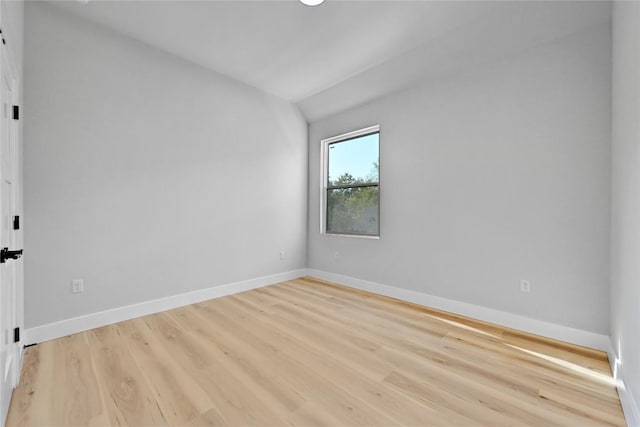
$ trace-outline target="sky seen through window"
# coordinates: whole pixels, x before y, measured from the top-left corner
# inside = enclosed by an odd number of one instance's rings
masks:
[[[349,140],[331,144],[329,144],[329,182],[334,182],[345,173],[351,174],[355,179],[364,181],[375,182],[379,180],[377,171],[374,166],[378,163],[379,155],[379,133],[367,135]]]

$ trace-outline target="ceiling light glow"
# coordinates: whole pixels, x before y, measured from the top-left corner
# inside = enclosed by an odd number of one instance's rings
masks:
[[[325,1],[323,0],[300,0],[301,3],[308,6],[316,6],[321,4]]]

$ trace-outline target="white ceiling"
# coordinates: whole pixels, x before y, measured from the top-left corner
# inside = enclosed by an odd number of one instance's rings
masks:
[[[353,1],[327,0],[322,6],[306,7],[295,0],[273,1],[94,1],[85,4],[75,1],[53,2],[58,6],[87,19],[290,101],[297,103],[308,120],[312,121],[440,75],[501,58],[606,21],[610,20],[610,4],[606,2],[535,2]]]

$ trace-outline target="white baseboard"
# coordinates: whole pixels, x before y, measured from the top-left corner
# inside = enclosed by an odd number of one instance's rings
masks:
[[[640,412],[639,407],[635,399],[632,391],[624,381],[624,374],[618,364],[619,359],[612,345],[610,345],[608,351],[608,355],[612,371],[615,379],[619,397],[624,414],[626,422],[629,427],[640,427]]]
[[[26,345],[35,344],[76,333],[135,318],[199,302],[229,295],[293,279],[307,275],[307,269],[300,269],[282,273],[221,285],[205,289],[112,309],[68,319],[31,328],[25,330],[25,338],[23,342]]]
[[[24,345],[42,342],[87,330],[150,314],[273,284],[307,275],[362,290],[485,321],[511,328],[611,353],[609,337],[604,335],[538,320],[515,314],[413,291],[314,269],[301,269],[217,286],[205,289],[144,302],[85,315],[27,329],[25,333]]]
[[[640,427],[640,412],[637,403],[631,390],[625,385],[624,381],[621,380],[621,385],[618,386],[618,391],[624,414],[626,422],[629,427]]]
[[[607,352],[610,346],[609,336],[564,326],[494,309],[453,300],[418,292],[377,283],[314,269],[308,269],[309,276],[385,296],[457,314],[538,335]]]

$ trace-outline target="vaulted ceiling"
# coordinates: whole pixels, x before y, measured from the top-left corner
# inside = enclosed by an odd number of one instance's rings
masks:
[[[606,2],[550,2],[362,1],[328,0],[318,7],[307,7],[294,0],[270,1],[177,1],[90,1],[86,4],[75,1],[53,2],[58,6],[79,16],[280,97],[296,103],[308,119],[312,121],[373,99],[458,70],[496,60],[610,20],[610,4]]]

